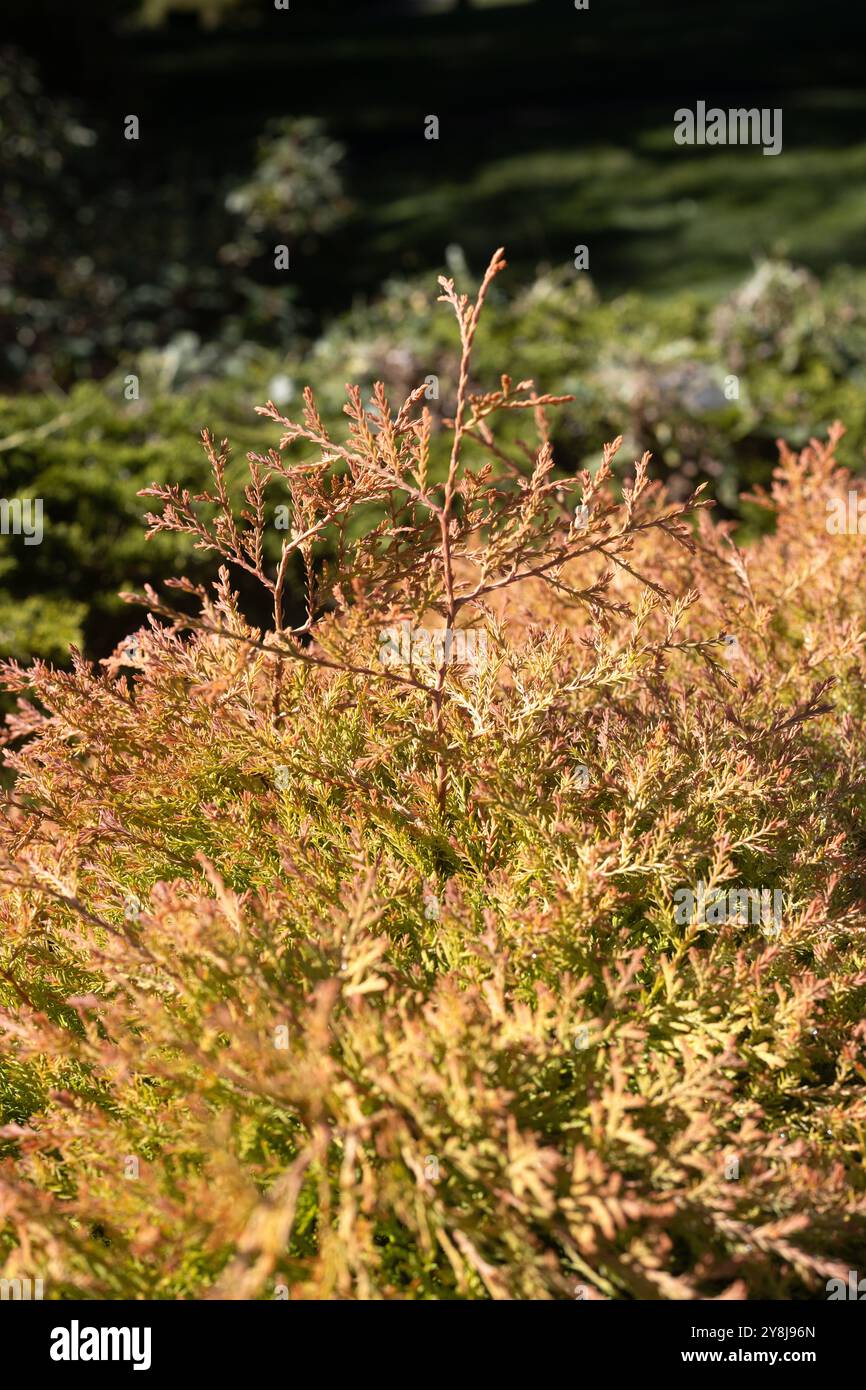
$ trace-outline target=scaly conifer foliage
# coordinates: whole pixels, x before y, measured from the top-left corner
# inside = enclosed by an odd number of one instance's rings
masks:
[[[827,534],[826,501],[850,485],[832,457],[839,431],[796,456],[783,449],[772,492],[756,500],[776,514],[776,531],[742,553],[696,495],[672,505],[638,462],[631,482],[618,489],[611,443],[594,475],[557,477],[548,431],[556,400],[523,381],[476,389],[470,359],[486,291],[505,262],[496,253],[474,302],[441,283],[462,343],[447,465],[431,464],[431,422],[420,387],[395,411],[378,385],[369,405],[350,387],[344,436],[329,434],[308,391],[301,422],[264,407],[280,434],[267,456],[254,456],[240,514],[224,480],[229,446],[204,436],[214,481],[206,495],[154,484],[151,530],[178,532],[222,561],[212,591],[179,579],[173,597],[151,590],[129,680],[129,651],[94,670],[79,658],[70,672],[6,663],[3,684],[21,697],[6,731],[7,762],[17,776],[0,821],[0,1200],[3,1273],[45,1277],[46,1296],[292,1298],[826,1297],[826,1281],[855,1267],[866,1237],[864,1058],[864,619],[862,538]],[[737,919],[679,922],[673,894],[698,883],[780,890],[785,912],[778,935]],[[441,641],[383,651],[383,632],[484,632],[469,666]],[[272,629],[251,628],[233,591],[233,571],[254,575],[273,600]],[[299,555],[307,576],[307,621],[287,627],[285,583]],[[262,540],[278,506],[289,509],[280,562],[269,569]],[[496,417],[520,410],[534,438],[498,444]]]

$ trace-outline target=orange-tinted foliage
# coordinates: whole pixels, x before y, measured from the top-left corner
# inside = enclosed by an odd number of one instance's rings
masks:
[[[442,455],[419,390],[394,414],[379,386],[368,410],[350,389],[346,439],[329,438],[309,393],[299,425],[266,406],[282,436],[268,458],[252,459],[244,515],[237,519],[223,481],[226,450],[205,437],[215,483],[203,499],[154,485],[163,512],[151,524],[187,532],[225,562],[212,593],[196,592],[193,616],[151,593],[152,620],[105,671],[5,667],[5,686],[36,697],[9,722],[7,760],[17,775],[0,823],[0,1107],[0,1184],[6,1272],[45,1277],[47,1296],[512,1298],[825,1296],[826,1280],[857,1267],[866,1235],[864,1056],[864,538],[827,532],[827,498],[848,492],[829,444],[782,456],[771,498],[776,532],[742,553],[696,498],[671,506],[638,463],[632,484],[617,489],[612,444],[594,477],[557,478],[548,431],[554,401],[506,378],[484,395],[471,391],[471,344],[498,254],[473,305],[444,283],[464,349],[449,451]],[[780,892],[781,930],[734,912],[713,921],[676,910],[683,889]],[[231,567],[252,572],[274,597],[273,631],[252,631],[231,591]],[[300,631],[286,629],[283,592],[297,554],[306,564],[308,619]],[[499,446],[493,428],[500,411],[523,410],[536,435],[521,451]],[[261,539],[278,503],[289,508],[281,566],[267,572]],[[439,645],[428,629],[477,634],[473,645]]]

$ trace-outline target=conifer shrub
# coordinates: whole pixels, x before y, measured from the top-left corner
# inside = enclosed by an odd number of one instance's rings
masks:
[[[220,560],[215,582],[148,590],[131,679],[121,653],[96,670],[78,656],[70,672],[6,662],[3,682],[20,700],[6,730],[6,762],[16,775],[0,824],[0,1191],[2,1271],[44,1276],[47,1296],[198,1298],[819,1298],[862,1257],[866,1232],[864,1057],[864,618],[862,537],[828,532],[826,503],[851,485],[833,457],[841,432],[781,456],[771,490],[754,498],[775,529],[740,551],[699,494],[671,502],[640,459],[623,490],[612,487],[613,441],[594,472],[558,477],[549,435],[560,400],[504,375],[480,394],[468,389],[479,312],[503,258],[497,252],[474,302],[441,285],[457,320],[460,354],[447,462],[431,464],[431,419],[421,386],[395,411],[379,385],[370,404],[349,387],[344,431],[327,430],[308,391],[300,421],[263,406],[277,434],[268,454],[253,455],[240,518],[227,485],[228,445],[203,437],[213,481],[204,495],[154,483],[151,525]],[[781,919],[680,910],[683,896],[744,888],[781,894]],[[233,574],[258,580],[274,613],[269,627],[253,628],[235,591]],[[284,583],[296,557],[306,572],[306,620],[289,627]],[[263,535],[274,496],[291,511],[276,564],[267,562]],[[500,419],[522,422],[501,444]]]
[[[183,537],[164,533],[159,544],[146,544],[138,488],[167,475],[196,492],[206,483],[207,463],[194,440],[204,423],[232,439],[231,492],[241,498],[245,450],[267,448],[269,423],[253,414],[251,402],[272,395],[291,405],[308,373],[315,380],[318,409],[328,428],[339,428],[347,374],[367,395],[378,378],[400,399],[423,380],[428,385],[433,455],[445,441],[438,427],[459,362],[459,347],[445,315],[433,312],[435,288],[420,279],[388,283],[369,305],[356,305],[319,336],[282,354],[254,344],[240,321],[211,339],[183,331],[162,348],[131,353],[104,382],[79,381],[60,405],[49,392],[0,395],[0,477],[4,497],[40,496],[45,502],[44,540],[27,548],[16,535],[0,535],[0,655],[22,660],[37,656],[66,665],[71,642],[92,659],[103,658],[139,619],[118,600],[118,591],[173,576],[185,562]],[[594,466],[598,441],[623,433],[619,460],[652,451],[651,473],[667,482],[672,498],[684,498],[700,479],[711,479],[715,499],[739,519],[741,540],[765,522],[764,513],[742,497],[771,476],[778,436],[799,447],[840,417],[850,432],[839,442],[839,462],[859,469],[858,441],[866,428],[866,298],[856,278],[840,273],[820,285],[800,269],[769,261],[725,299],[710,302],[688,292],[658,302],[637,292],[604,301],[574,269],[543,271],[518,294],[492,293],[472,365],[473,390],[494,379],[503,360],[516,377],[532,374],[555,393],[576,395],[574,407],[551,416],[552,441],[561,471]],[[499,416],[498,439],[505,445],[519,432],[519,411]],[[723,384],[731,373],[739,380],[739,399],[726,400]],[[274,527],[265,534],[268,558],[278,553],[280,534]],[[128,373],[138,377],[140,399],[127,399]],[[203,553],[189,577],[203,580],[208,559]],[[290,585],[294,602],[303,603],[297,570]],[[255,590],[244,594],[248,613]]]

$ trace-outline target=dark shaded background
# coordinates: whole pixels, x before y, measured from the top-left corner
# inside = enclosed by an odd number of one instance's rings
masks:
[[[849,3],[647,3],[643,0],[592,0],[590,10],[576,13],[570,0],[425,11],[423,4],[293,0],[289,13],[275,11],[268,0],[242,3],[213,28],[179,7],[157,30],[133,27],[134,3],[88,0],[72,8],[48,0],[6,0],[5,37],[36,60],[49,93],[74,99],[99,138],[94,157],[81,162],[85,196],[102,205],[102,216],[81,236],[94,258],[142,280],[168,255],[195,268],[207,263],[222,232],[221,191],[227,178],[249,168],[256,139],[269,117],[288,113],[320,116],[347,149],[346,179],[356,210],[326,249],[298,247],[292,279],[312,328],[359,293],[369,294],[394,271],[441,267],[444,246],[457,240],[476,266],[502,241],[517,268],[567,259],[576,240],[592,245],[592,278],[604,289],[672,287],[733,277],[756,255],[780,248],[819,271],[843,259],[860,266],[866,254],[866,224],[832,227],[832,207],[840,192],[840,170],[833,160],[795,170],[810,151],[854,149],[866,136],[863,10]],[[695,151],[691,172],[672,140],[648,155],[658,176],[635,180],[629,169],[568,166],[593,148],[638,152],[671,124],[673,109],[701,98],[715,105],[783,106],[785,155],[752,163],[749,182],[719,191],[717,151]],[[201,332],[214,332],[221,305],[180,305]],[[138,113],[144,131],[137,145],[122,139],[122,115]],[[442,120],[439,142],[423,140],[423,117],[432,111]],[[118,210],[111,192],[132,185],[135,197]],[[806,235],[820,207],[830,226]]]

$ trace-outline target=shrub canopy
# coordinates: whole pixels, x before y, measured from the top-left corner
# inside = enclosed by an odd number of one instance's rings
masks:
[[[640,460],[622,498],[610,487],[615,441],[595,471],[557,480],[549,436],[559,402],[505,376],[483,393],[469,393],[470,353],[498,255],[473,303],[442,282],[461,340],[449,459],[431,464],[423,387],[393,412],[381,387],[368,406],[350,389],[347,432],[328,431],[309,392],[300,423],[264,406],[279,434],[270,453],[252,457],[241,519],[226,484],[227,448],[204,436],[214,481],[206,495],[155,484],[152,525],[223,559],[212,589],[181,581],[192,615],[155,590],[133,653],[67,671],[5,664],[5,687],[22,696],[6,735],[15,780],[0,822],[0,1083],[4,1273],[45,1273],[50,1295],[193,1297],[560,1298],[822,1297],[826,1280],[854,1268],[866,1234],[863,1167],[866,968],[863,929],[864,600],[862,538],[827,533],[827,500],[850,486],[833,457],[840,433],[781,458],[770,493],[756,497],[776,528],[742,552],[697,496],[671,502]],[[781,932],[739,919],[678,921],[674,893],[699,884],[782,893]],[[482,660],[462,667],[433,645],[382,663],[382,631],[398,625],[485,633]],[[232,588],[232,572],[257,579],[274,611],[271,629],[253,628]],[[307,619],[288,627],[283,586],[296,558],[306,573]],[[274,490],[292,518],[274,564],[263,544]]]

